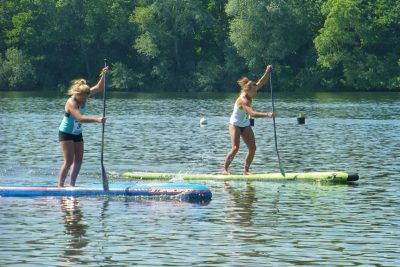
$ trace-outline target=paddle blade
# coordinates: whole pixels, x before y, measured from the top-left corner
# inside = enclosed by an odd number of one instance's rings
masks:
[[[102,176],[103,188],[106,192],[107,191],[109,190],[109,186],[106,172],[104,167],[102,164]]]
[[[282,166],[280,166],[280,171],[283,177],[284,176],[285,178],[285,172]]]

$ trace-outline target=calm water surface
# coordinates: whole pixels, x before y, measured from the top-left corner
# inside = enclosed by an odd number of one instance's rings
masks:
[[[186,203],[178,199],[93,198],[82,197],[76,198],[0,198],[0,266],[209,266],[291,266],[295,265],[360,266],[400,266],[400,163],[400,93],[346,94],[317,93],[310,95],[276,95],[278,138],[282,162],[287,172],[338,170],[360,173],[361,180],[355,185],[323,185],[295,182],[202,182],[213,191],[213,200],[207,204]],[[186,173],[216,173],[221,171],[224,158],[230,147],[227,122],[236,94],[217,95],[207,94],[185,95],[129,94],[113,93],[107,99],[107,112],[105,164],[112,183],[124,181],[120,174],[126,171],[152,171]],[[65,97],[44,94],[0,93],[0,185],[56,184],[62,158],[57,136],[57,129],[63,115]],[[79,185],[101,183],[100,154],[101,124],[85,124],[84,128],[85,150],[85,161],[78,181]],[[254,130],[257,138],[257,152],[252,168],[253,172],[279,172],[274,150],[273,128],[271,119],[257,119]],[[102,98],[92,98],[88,103],[90,116],[99,116],[102,112]],[[271,111],[269,96],[260,94],[255,101],[255,110]],[[231,167],[232,172],[242,171],[246,149],[244,143]],[[296,117],[299,112],[306,113],[306,125],[297,125]],[[209,123],[204,127],[198,126],[201,117],[206,117]]]

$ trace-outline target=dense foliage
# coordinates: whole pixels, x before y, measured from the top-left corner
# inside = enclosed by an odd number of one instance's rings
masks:
[[[110,88],[120,90],[145,91],[217,91],[238,90],[235,81],[244,75],[257,80],[267,64],[273,64],[279,90],[400,90],[400,1],[394,0],[162,0],[0,0],[0,90],[35,90],[42,89],[63,90],[73,78],[83,77],[94,83],[106,57],[112,69]]]

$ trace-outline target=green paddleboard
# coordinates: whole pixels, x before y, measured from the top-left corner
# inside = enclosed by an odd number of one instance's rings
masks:
[[[324,172],[314,172],[292,173],[287,173],[283,177],[281,173],[263,173],[247,175],[239,174],[224,175],[220,174],[204,174],[182,173],[162,173],[140,172],[125,172],[122,176],[128,179],[159,180],[181,179],[186,180],[212,180],[231,181],[235,180],[240,181],[302,181],[328,182],[345,183],[357,181],[359,178],[358,174],[349,174],[345,172],[335,171],[328,171]]]

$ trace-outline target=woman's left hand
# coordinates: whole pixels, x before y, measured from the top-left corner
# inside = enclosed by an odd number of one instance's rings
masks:
[[[268,65],[266,68],[265,72],[267,73],[271,72],[272,68],[272,65]]]

